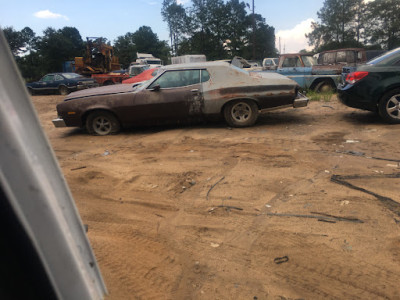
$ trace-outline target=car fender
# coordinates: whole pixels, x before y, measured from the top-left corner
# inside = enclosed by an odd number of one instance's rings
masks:
[[[99,111],[99,110],[103,111],[107,111],[113,114],[119,119],[116,111],[110,107],[106,105],[90,105],[92,106],[88,106],[81,114],[80,117],[83,125],[85,124],[87,116],[91,113],[95,111]]]

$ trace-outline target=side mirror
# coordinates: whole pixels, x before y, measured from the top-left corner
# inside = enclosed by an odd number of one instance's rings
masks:
[[[153,87],[151,90],[152,91],[156,91],[156,92],[160,91],[161,88],[159,84],[158,84],[154,86]]]

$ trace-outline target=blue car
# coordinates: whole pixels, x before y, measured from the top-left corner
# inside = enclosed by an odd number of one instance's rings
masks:
[[[396,124],[400,124],[400,47],[382,55],[366,63],[368,64],[358,66],[355,71],[347,75],[346,79],[344,84],[338,87],[338,93],[340,101],[344,104],[350,107],[371,111],[378,112],[382,119],[389,123]]]
[[[47,94],[54,93],[63,95],[67,95],[71,92],[88,88],[100,86],[95,80],[91,78],[87,78],[75,73],[51,73],[42,77],[39,81],[26,84],[28,90],[31,95],[38,94]]]

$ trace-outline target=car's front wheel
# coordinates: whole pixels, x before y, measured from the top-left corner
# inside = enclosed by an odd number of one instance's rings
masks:
[[[65,86],[60,86],[59,89],[59,94],[62,95],[68,95],[69,91],[67,87]]]
[[[34,95],[34,90],[33,89],[29,87],[27,90],[28,90],[28,92],[30,95]]]
[[[387,122],[393,124],[399,124],[400,122],[400,89],[395,89],[391,91],[390,91],[384,95],[378,105],[379,113],[382,118]]]
[[[245,127],[254,125],[257,120],[258,116],[258,109],[257,105],[254,101],[248,100],[236,100],[231,102],[226,105],[223,112],[225,120],[230,126],[235,127]]]
[[[120,124],[117,118],[112,113],[105,111],[96,111],[91,113],[90,113],[86,120],[86,128],[89,133],[95,135],[106,135],[116,133],[120,131]]]

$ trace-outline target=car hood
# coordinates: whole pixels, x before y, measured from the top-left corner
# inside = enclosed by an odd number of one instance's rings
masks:
[[[113,85],[103,86],[102,87],[86,89],[84,90],[78,91],[71,93],[67,96],[66,97],[64,101],[72,100],[73,99],[89,97],[94,96],[106,95],[113,94],[126,93],[134,91],[135,89],[132,84],[117,84]]]

